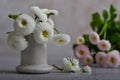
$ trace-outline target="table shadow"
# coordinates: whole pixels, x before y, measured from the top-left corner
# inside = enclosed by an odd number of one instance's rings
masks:
[[[16,74],[17,72],[13,70],[0,70],[0,73],[4,74],[5,73],[9,73]]]

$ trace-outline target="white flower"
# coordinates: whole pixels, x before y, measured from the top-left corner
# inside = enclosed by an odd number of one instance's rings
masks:
[[[39,22],[36,26],[35,31],[37,31],[41,30],[42,27],[49,27],[49,28],[53,29],[52,25],[51,25],[47,22]]]
[[[61,46],[65,45],[69,43],[71,39],[69,35],[65,34],[56,34],[55,36],[54,34],[53,41],[56,45]]]
[[[51,25],[51,27],[55,28],[54,27],[54,23],[52,19],[50,18],[49,17],[47,22]]]
[[[38,6],[34,6],[30,8],[33,13],[38,17],[39,17],[40,20],[44,22],[48,21],[47,20],[47,16]]]
[[[9,32],[8,35],[7,41],[9,46],[18,50],[21,51],[27,48],[28,47],[28,43],[24,37],[23,36],[15,35],[17,34],[13,31],[14,32]]]
[[[89,39],[92,44],[97,44],[98,43],[100,39],[98,34],[96,32],[92,32],[91,34],[90,32]]]
[[[107,40],[101,40],[97,43],[97,47],[101,50],[103,51],[110,50],[111,46],[111,43]]]
[[[90,68],[88,65],[82,68],[81,69],[81,70],[82,73],[86,73],[91,74],[92,72],[91,66]]]
[[[50,39],[51,41],[52,36],[53,38],[54,32],[53,28],[44,22],[41,23],[37,24],[36,28],[33,34],[35,41],[41,44],[47,43]]]
[[[14,24],[15,32],[16,30],[17,34],[22,35],[27,35],[31,34],[34,30],[36,24],[33,18],[30,16],[26,14],[22,14],[19,16],[18,17],[15,21]]]
[[[77,59],[71,58],[63,58],[63,66],[62,64],[63,71],[70,72],[76,72],[80,71],[79,62]]]
[[[42,9],[43,12],[48,15],[49,14],[51,14],[58,15],[58,11],[53,9]]]
[[[83,44],[85,41],[83,37],[81,36],[80,35],[77,39],[77,44]]]

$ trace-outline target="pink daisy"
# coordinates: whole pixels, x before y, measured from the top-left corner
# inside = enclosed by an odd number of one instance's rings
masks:
[[[105,52],[98,52],[95,57],[96,63],[103,67],[105,66],[105,62],[106,54]]]
[[[109,50],[111,47],[111,45],[109,41],[105,40],[100,40],[97,45],[98,48],[103,51]]]
[[[81,44],[77,46],[76,47],[74,50],[74,55],[76,58],[81,60],[83,57],[90,54],[90,50],[89,49],[86,45]]]
[[[114,53],[114,50],[113,52],[109,52],[106,57],[106,63],[108,67],[118,67],[120,64],[120,56],[119,58],[118,53]]]
[[[83,62],[85,65],[91,65],[93,62],[93,57],[90,55],[86,55],[85,57],[84,55]]]
[[[115,54],[119,56],[120,56],[120,54],[118,50],[112,50],[112,51],[108,53],[110,54]]]
[[[90,32],[89,39],[92,44],[97,44],[100,40],[98,33],[94,32],[92,32],[91,34]]]

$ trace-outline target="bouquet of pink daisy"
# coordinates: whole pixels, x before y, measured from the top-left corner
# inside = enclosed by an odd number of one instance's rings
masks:
[[[91,27],[94,31],[88,34],[83,34],[83,35],[78,37],[75,44],[73,45],[74,55],[78,60],[79,58],[79,61],[85,65],[91,65],[95,63],[96,64],[97,64],[102,67],[118,67],[120,64],[120,55],[119,51],[120,51],[119,47],[118,47],[120,42],[120,38],[118,34],[120,34],[120,22],[116,21],[117,14],[116,13],[116,8],[112,5],[111,5],[109,13],[107,10],[103,10],[103,17],[101,17],[99,13],[94,13],[92,17],[91,26]]]

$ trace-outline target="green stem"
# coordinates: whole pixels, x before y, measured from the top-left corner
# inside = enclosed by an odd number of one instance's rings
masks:
[[[53,64],[52,65],[53,67],[61,71],[63,71],[63,69]]]
[[[20,14],[9,14],[8,17],[13,19],[16,20],[17,19],[19,15],[22,15]]]
[[[59,30],[58,29],[54,27],[55,32],[59,34],[60,34]]]
[[[104,36],[104,40],[106,40],[106,37],[107,27],[105,27]]]
[[[106,36],[105,29],[106,31],[107,25],[107,21],[105,21],[104,25],[102,29],[102,30],[99,35],[101,36],[104,32],[104,36]]]

